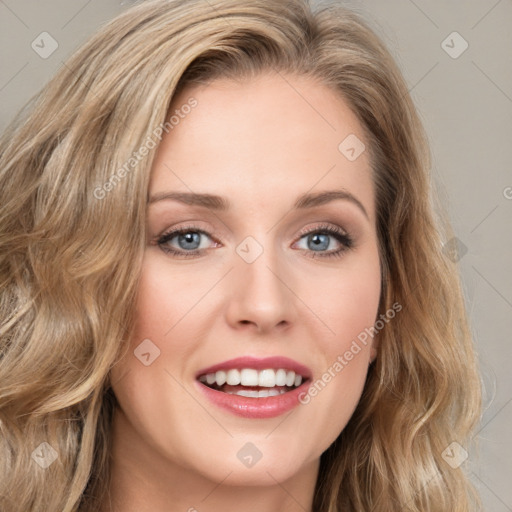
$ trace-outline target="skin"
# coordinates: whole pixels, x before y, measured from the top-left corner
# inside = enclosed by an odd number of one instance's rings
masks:
[[[381,274],[377,244],[375,200],[367,151],[351,162],[337,148],[350,133],[365,141],[360,123],[339,95],[308,78],[268,73],[249,81],[216,80],[207,86],[186,89],[173,100],[172,112],[194,97],[198,103],[161,141],[152,169],[149,196],[168,191],[209,193],[223,196],[233,204],[226,212],[164,199],[150,204],[147,211],[147,239],[136,313],[136,329],[126,356],[112,370],[113,388],[121,407],[115,413],[111,499],[104,509],[126,512],[201,511],[296,511],[311,510],[320,456],[346,426],[362,394],[369,363],[376,355],[376,338],[372,340],[308,403],[272,419],[241,418],[210,403],[199,390],[195,375],[199,369],[239,356],[287,356],[309,367],[316,381],[367,327],[373,326],[377,316]],[[167,254],[156,242],[162,233],[191,224],[209,234],[201,236],[202,254],[188,259]],[[319,257],[344,246],[331,235],[323,239],[329,246],[318,251],[301,229],[312,230],[323,223],[349,232],[355,243],[338,258]],[[338,200],[309,209],[293,211],[293,202],[303,193],[345,189],[360,201],[368,216],[350,200]],[[247,263],[235,250],[247,236],[253,237],[264,251],[253,263]],[[132,353],[144,339],[150,339],[162,352],[148,367]],[[249,441],[261,451],[263,457],[250,469],[241,463],[236,453]],[[186,253],[188,245],[176,237],[166,245]]]

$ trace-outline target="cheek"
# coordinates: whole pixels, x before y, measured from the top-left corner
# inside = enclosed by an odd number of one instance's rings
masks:
[[[170,330],[184,313],[180,314],[182,307],[176,293],[180,288],[174,277],[169,276],[154,259],[145,255],[142,268],[134,314],[135,318],[134,330],[129,342],[129,346],[125,356],[112,368],[112,382],[120,381],[121,376],[129,371],[138,375],[144,373],[145,367],[135,356],[134,351],[140,351],[139,347],[146,347],[144,353],[151,352],[151,359],[159,352],[151,344],[152,342],[160,350],[160,354],[151,364],[151,368],[158,366],[164,354],[166,344],[171,336]],[[150,340],[149,345],[146,340]]]
[[[184,300],[183,293],[187,289],[179,282],[179,275],[174,276],[159,263],[157,258],[146,254],[143,263],[135,314],[136,318],[136,332],[148,337],[151,334],[159,339],[163,338],[176,321],[181,309],[180,301]]]
[[[317,348],[323,355],[320,373],[316,377],[302,403],[308,404],[315,409],[315,414],[311,415],[314,428],[324,431],[327,439],[333,440],[347,424],[359,401],[365,384],[373,339],[373,328],[377,319],[381,288],[381,275],[377,248],[373,251],[361,252],[348,264],[340,269],[339,273],[312,294],[317,299],[310,303],[328,327],[327,335],[316,336]]]
[[[363,251],[353,254],[343,262],[338,271],[318,279],[309,280],[309,289],[315,292],[309,294],[308,303],[313,311],[317,312],[328,328],[327,336],[322,336],[324,353],[333,355],[345,350],[349,347],[351,341],[367,328],[373,326],[377,316],[381,292],[381,275],[380,264],[377,247],[373,243]]]
[[[135,312],[136,320],[135,339],[142,337],[152,337],[162,343],[168,344],[180,327],[183,320],[188,320],[187,315],[199,301],[211,284],[207,279],[202,279],[197,275],[192,287],[190,272],[171,265],[167,265],[160,255],[148,252],[144,258]]]
[[[335,332],[342,344],[356,336],[366,328],[373,326],[377,316],[381,290],[381,278],[380,269],[378,265],[369,265],[344,277],[342,281],[332,295],[332,307],[331,314]]]
[[[345,379],[351,379],[354,383],[363,381],[367,371],[371,350],[373,343],[372,330],[377,318],[381,292],[381,274],[378,253],[369,253],[367,260],[361,260],[361,265],[346,275],[337,289],[336,296],[332,298],[331,320],[335,334],[336,341],[325,348],[330,355],[330,362],[339,361],[343,366],[343,371],[346,375]]]

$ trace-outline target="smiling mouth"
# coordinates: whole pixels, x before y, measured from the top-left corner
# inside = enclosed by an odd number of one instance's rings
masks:
[[[230,394],[252,398],[262,398],[281,395],[293,390],[300,386],[307,379],[291,370],[285,369],[269,369],[259,370],[248,368],[238,369],[220,370],[214,373],[201,374],[197,379],[206,386],[214,390]]]

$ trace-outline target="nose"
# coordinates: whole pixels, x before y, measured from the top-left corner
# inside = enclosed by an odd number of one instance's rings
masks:
[[[248,263],[235,254],[236,260],[235,267],[230,274],[230,284],[232,288],[226,314],[228,323],[234,328],[240,330],[247,330],[259,333],[270,333],[276,329],[280,331],[287,329],[294,323],[296,316],[296,297],[293,292],[293,285],[291,275],[283,269],[283,262],[279,262],[270,249],[265,249],[261,255],[252,263]]]

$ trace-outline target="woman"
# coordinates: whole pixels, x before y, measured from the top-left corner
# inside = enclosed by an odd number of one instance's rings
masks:
[[[479,501],[460,464],[480,414],[479,379],[458,276],[441,248],[451,236],[448,222],[431,205],[428,143],[401,74],[383,44],[357,15],[336,5],[313,11],[305,0],[286,2],[223,0],[149,0],[126,11],[91,38],[43,90],[28,114],[21,115],[2,137],[0,170],[2,316],[0,377],[2,511],[262,510],[459,512],[475,510]]]

